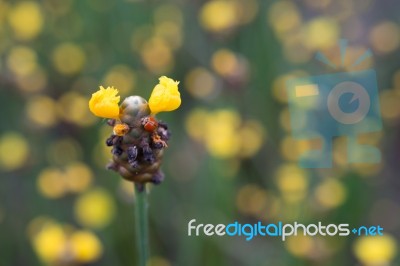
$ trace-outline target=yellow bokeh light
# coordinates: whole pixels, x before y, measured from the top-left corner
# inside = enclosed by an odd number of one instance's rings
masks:
[[[285,107],[281,112],[279,116],[279,119],[281,127],[287,132],[290,132],[291,130],[291,124],[289,108],[287,107]]]
[[[311,59],[313,54],[310,49],[303,44],[304,43],[296,42],[291,43],[287,41],[284,45],[284,49],[283,51],[286,58],[289,62],[297,64],[309,62]]]
[[[238,132],[238,134],[241,139],[240,152],[240,156],[243,157],[248,158],[253,156],[259,151],[263,144],[266,136],[266,133],[262,125],[258,121],[254,120],[249,120],[244,122],[242,126]]]
[[[224,31],[229,31],[240,25],[246,24],[254,20],[256,16],[259,9],[258,1],[254,0],[248,0],[244,1],[238,0],[215,0],[213,1],[209,1],[204,4],[200,11],[199,17],[200,23],[204,29],[214,33],[220,33]]]
[[[112,86],[116,88],[118,88],[119,93],[122,95],[131,93],[134,88],[136,81],[136,76],[133,70],[129,67],[125,65],[116,65],[111,68],[106,74],[103,80],[102,85],[105,87]]]
[[[61,257],[65,247],[67,239],[62,227],[54,222],[50,222],[45,224],[41,230],[34,236],[33,243],[35,251],[42,260],[47,263],[53,263],[57,261],[57,259]]]
[[[29,154],[29,146],[27,140],[20,134],[16,132],[7,132],[0,137],[0,168],[6,171],[10,171],[15,170],[23,166],[28,158]]]
[[[396,23],[388,21],[383,21],[385,22],[381,22],[372,28],[369,37],[370,42],[373,48],[376,52],[384,54],[392,52],[398,49],[400,45],[400,28]]]
[[[54,199],[59,198],[63,196],[67,193],[79,193],[84,191],[90,187],[93,177],[93,175],[90,169],[85,164],[78,162],[74,162],[67,165],[63,170],[57,168],[51,167],[43,169],[40,173],[37,180],[37,185],[40,192],[45,197]]]
[[[209,1],[205,3],[200,12],[200,16],[199,17],[201,25],[207,30],[214,32],[218,32],[226,30],[231,28],[237,25],[237,21],[238,12],[237,5],[235,1],[220,0],[216,0],[212,1]]]
[[[240,150],[240,139],[237,134],[237,130],[240,124],[241,120],[239,116],[235,111],[226,109],[222,109],[214,112],[207,120],[207,125],[206,123],[207,130],[205,136],[205,144],[207,149],[210,154],[216,157],[221,158],[228,158],[237,155]]]
[[[87,263],[92,262],[98,259],[102,254],[102,246],[100,241],[94,234],[89,231],[85,231],[77,231],[72,234],[69,240],[69,244],[76,260],[82,263]]]
[[[10,70],[15,74],[21,76],[25,76],[32,73],[35,69],[37,66],[37,56],[35,52],[36,51],[34,51],[28,47],[22,46],[16,46],[11,49],[8,55],[7,60],[7,65]]]
[[[36,67],[32,72],[27,74],[23,76],[17,76],[16,83],[21,90],[28,93],[33,93],[38,92],[42,90],[46,87],[47,83],[47,75],[45,71],[40,67]]]
[[[28,230],[28,234],[32,242],[35,251],[40,259],[47,265],[55,265],[62,264],[66,261],[70,264],[83,264],[90,263],[98,259],[102,254],[103,248],[101,243],[97,236],[88,230],[76,230],[73,226],[60,224],[49,218],[45,217],[37,217],[29,223]]]
[[[397,93],[393,90],[385,90],[380,93],[380,100],[381,114],[384,119],[391,120],[395,120],[399,118],[400,116],[400,105],[398,104],[400,101],[400,94]]]
[[[63,172],[56,168],[47,168],[43,170],[42,170],[38,177],[37,181],[37,185],[38,189],[42,195],[48,198],[55,199],[55,198],[59,198],[65,195],[66,191],[65,179],[64,174]]]
[[[397,251],[397,244],[395,239],[391,236],[386,233],[382,236],[365,236],[358,238],[354,244],[353,249],[356,257],[360,261],[365,265],[372,266],[389,265],[396,255]]]
[[[330,178],[330,179],[323,180],[322,183],[318,185],[315,191],[315,197],[318,203],[322,206],[329,209],[330,208],[335,208],[341,205],[345,201],[346,197],[346,190],[342,183],[335,179]]]
[[[97,229],[102,228],[108,225],[112,220],[115,214],[115,204],[113,199],[108,192],[103,189],[97,188],[84,193],[77,200],[75,204],[74,209],[75,215],[80,224],[88,227]]]
[[[281,150],[282,156],[286,159],[291,161],[295,161],[299,160],[300,156],[312,150],[321,150],[323,142],[322,144],[322,138],[317,138],[306,140],[296,140],[289,136],[287,136],[282,140],[281,145]]]
[[[148,69],[155,74],[159,74],[168,72],[172,69],[174,61],[173,60],[173,55],[171,49],[165,40],[159,37],[154,37],[144,43],[141,50],[141,57],[143,62]]]
[[[339,38],[340,32],[340,28],[337,21],[333,19],[326,17],[318,17],[308,22],[305,27],[304,31],[304,37],[303,42],[308,48],[316,50],[321,50],[329,48],[337,44]]]
[[[56,105],[55,101],[51,98],[43,95],[39,95],[30,99],[27,104],[26,109],[26,113],[30,120],[36,124],[43,127],[50,127],[56,124],[57,120]]]
[[[201,109],[194,109],[189,114],[185,123],[185,127],[190,137],[203,143],[209,153],[215,157],[223,159],[237,157],[247,158],[252,156],[258,152],[265,140],[266,134],[264,127],[257,120],[250,120],[242,121],[239,115],[236,111],[229,109],[221,109],[211,112]]]
[[[136,52],[140,52],[144,44],[150,39],[154,36],[154,26],[145,24],[136,28],[131,37],[130,42],[132,50],[136,53]],[[156,36],[159,37],[161,36]]]
[[[72,138],[63,138],[48,144],[46,153],[48,161],[52,164],[59,165],[64,165],[73,162],[77,161],[81,158],[82,154],[82,148],[80,144],[76,140]]]
[[[193,97],[201,99],[206,99],[213,95],[217,88],[217,81],[215,77],[211,72],[204,68],[199,67],[190,71],[187,76],[185,82],[185,87]]]
[[[89,167],[86,165],[82,163],[75,162],[75,163],[70,164],[66,167],[65,172],[65,183],[69,190],[69,191],[74,192],[82,192],[86,190],[91,184],[93,178],[93,174]]]
[[[262,212],[266,208],[267,204],[267,194],[265,190],[255,185],[246,185],[241,188],[238,193],[236,199],[236,203],[239,211],[245,214],[251,214],[256,215]]]
[[[211,60],[212,66],[215,71],[215,72],[224,77],[226,77],[234,74],[235,71],[238,67],[238,60],[235,54],[231,51],[227,49],[223,49],[216,51],[213,55]]]
[[[206,127],[209,114],[207,110],[203,109],[196,108],[191,111],[188,115],[185,121],[185,126],[186,130],[190,137],[194,139],[199,141],[203,140],[206,133],[207,128]]]
[[[269,8],[267,16],[269,22],[278,35],[278,36],[293,30],[301,24],[302,20],[301,15],[298,10],[296,5],[290,1],[277,1]]]
[[[306,257],[311,254],[315,246],[313,238],[309,236],[305,236],[300,233],[296,236],[292,236],[288,237],[286,241],[285,240],[286,247],[289,252],[295,256],[300,257]]]
[[[59,115],[65,120],[76,124],[80,126],[89,126],[93,124],[97,121],[97,118],[90,113],[88,106],[88,102],[87,98],[83,95],[77,92],[72,91],[66,93],[60,97],[57,106],[57,111]]]
[[[273,95],[275,98],[277,100],[282,103],[287,103],[288,101],[288,97],[287,93],[286,84],[291,78],[294,78],[294,76],[288,75],[281,75],[274,79],[272,86]]]
[[[253,21],[257,14],[259,10],[259,4],[257,0],[238,0],[236,1],[237,5],[237,22],[241,24],[247,24]]]
[[[62,74],[67,75],[71,75],[79,73],[85,65],[86,61],[86,57],[85,53],[81,47],[75,44],[71,43],[62,43],[55,48],[53,52],[52,57],[53,63],[56,69]]]
[[[303,200],[306,196],[307,191],[308,187],[308,183],[309,183],[307,174],[304,169],[300,169],[296,164],[284,164],[278,168],[276,175],[276,183],[278,187],[281,192],[282,196],[287,202],[291,203],[295,203]]]
[[[44,21],[39,4],[33,1],[22,1],[15,5],[9,12],[8,21],[13,31],[15,36],[19,39],[24,40],[28,40],[33,38],[37,36],[41,32],[43,25]]]
[[[183,39],[181,25],[177,24],[179,23],[172,22],[166,21],[168,22],[163,22],[155,26],[155,36],[159,37],[164,39],[171,49],[175,50],[181,47],[182,45]]]

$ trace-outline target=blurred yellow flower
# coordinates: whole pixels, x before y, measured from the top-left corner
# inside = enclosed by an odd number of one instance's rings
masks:
[[[53,199],[59,198],[65,195],[67,189],[65,185],[65,180],[64,173],[60,170],[56,168],[46,168],[41,171],[37,179],[37,187],[42,196]]]
[[[309,21],[304,27],[305,32],[303,42],[307,48],[316,50],[321,49],[319,50],[327,49],[337,44],[340,34],[340,27],[337,21],[328,17],[322,17],[318,17]]]
[[[176,109],[180,106],[181,102],[180,94],[178,90],[178,86],[179,82],[171,79],[165,76],[159,77],[159,83],[154,88],[149,100],[149,106],[152,113],[154,114],[162,112],[172,111]]]
[[[73,233],[70,239],[70,245],[76,260],[83,263],[88,263],[94,261],[100,257],[102,253],[102,247],[101,243],[97,237],[92,233],[88,231],[82,231],[77,231]]]
[[[87,230],[75,230],[71,225],[64,225],[45,217],[37,217],[29,225],[28,232],[30,235],[34,249],[40,259],[47,265],[64,265],[67,260],[69,265],[79,265],[93,262],[99,258],[102,254],[102,244],[96,235]]]
[[[233,1],[219,0],[210,1],[205,4],[202,8],[200,14],[200,21],[202,26],[206,29],[213,32],[218,32],[226,30],[232,28],[237,25],[238,21],[238,7],[237,3]]]
[[[308,174],[306,171],[298,167],[296,164],[287,163],[282,165],[278,168],[276,174],[276,183],[281,193],[283,199],[288,203],[297,203],[305,199],[309,185]]]
[[[22,1],[15,5],[11,10],[9,14],[8,21],[12,30],[13,30],[15,35],[18,39],[27,40],[31,39],[35,37],[39,34],[42,29],[43,25],[43,17],[38,3],[36,3],[33,1]]]
[[[141,57],[144,64],[149,71],[156,74],[169,72],[173,67],[174,63],[174,59],[173,54],[171,48],[166,40],[158,36],[155,36],[145,41],[141,47],[140,52]]]
[[[8,55],[7,62],[8,67],[15,75],[20,76],[26,76],[34,72],[34,70],[38,68],[37,60],[37,56],[36,52],[32,49],[28,47],[19,45],[21,46],[16,46],[11,49]]]
[[[91,184],[93,178],[93,174],[90,168],[85,164],[77,162],[76,162],[67,166],[65,173],[65,184],[69,191],[78,193],[81,192],[85,191]]]
[[[116,65],[112,67],[111,68],[105,75],[103,79],[102,83],[107,86],[111,86],[111,85],[116,87],[119,88],[119,92],[122,94],[129,94],[135,88],[135,84],[137,79],[135,72],[129,66],[120,64],[122,65]]]
[[[62,227],[58,224],[51,222],[43,227],[34,238],[33,241],[34,248],[38,255],[43,261],[48,263],[56,261],[62,254],[65,247],[65,244],[67,239]]]
[[[27,160],[29,156],[30,150],[28,142],[25,137],[20,134],[16,132],[7,132],[0,137],[0,169],[7,171],[12,171],[22,167]]]
[[[206,123],[206,133],[204,137],[206,147],[209,153],[214,156],[218,158],[231,158],[240,153],[241,149],[240,145],[241,141],[240,136],[236,133],[242,121],[239,115],[236,111],[228,109],[220,109],[222,110],[215,111],[208,116]]]
[[[395,239],[391,236],[386,234],[383,236],[366,236],[358,238],[354,245],[354,252],[357,258],[365,265],[389,265],[391,260],[396,256],[397,245]]]
[[[114,202],[112,198],[106,190],[100,189],[95,189],[85,193],[79,197],[76,203],[74,208],[76,217],[79,222],[83,225],[92,228],[102,228],[106,226],[110,223],[114,216],[115,212],[115,206]]]
[[[92,94],[92,96],[89,102],[89,108],[91,112],[95,115],[99,117],[108,118],[119,118],[119,106],[120,96],[117,96],[118,90],[113,87],[108,87],[105,90],[104,87],[100,86],[100,90]]]
[[[297,257],[308,257],[314,250],[315,252],[315,243],[316,245],[314,238],[313,238],[309,236],[305,236],[300,234],[298,235],[289,237],[285,243],[286,249],[293,255]]]
[[[337,207],[344,203],[346,199],[347,193],[346,189],[341,182],[335,179],[331,178],[330,178],[323,181],[316,187],[315,194],[315,198],[319,204],[323,207],[328,209]]]
[[[56,102],[50,97],[43,95],[39,95],[32,97],[30,97],[26,105],[26,114],[30,121],[35,125],[42,127],[49,127],[54,126],[57,122],[56,106]]]
[[[79,45],[72,43],[62,43],[55,48],[52,54],[52,60],[55,67],[57,71],[64,75],[68,76],[69,75],[73,75],[78,73],[82,70],[85,65],[86,61],[86,55],[83,49]]]

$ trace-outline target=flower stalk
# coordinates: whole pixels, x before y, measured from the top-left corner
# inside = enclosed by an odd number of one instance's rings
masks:
[[[139,266],[146,266],[148,260],[149,254],[149,248],[148,227],[148,210],[149,206],[148,201],[148,194],[145,187],[143,188],[139,186],[135,185],[135,217],[136,239],[137,246],[138,248]]]

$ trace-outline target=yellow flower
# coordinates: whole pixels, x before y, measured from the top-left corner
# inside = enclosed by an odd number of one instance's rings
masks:
[[[76,260],[83,263],[88,263],[92,262],[96,260],[101,256],[102,252],[102,246],[100,241],[94,234],[89,231],[81,230],[82,231],[77,231],[72,234],[70,241],[71,248],[76,256]]]
[[[178,90],[178,86],[179,82],[171,79],[165,76],[159,77],[159,83],[154,88],[149,100],[149,106],[153,115],[160,112],[172,111],[176,109],[180,106],[181,102],[180,94]]]
[[[386,234],[382,236],[365,236],[358,238],[353,247],[354,252],[356,257],[365,265],[370,265],[368,266],[377,265],[389,265],[392,260],[396,257],[397,251],[397,245],[396,240],[391,236]]]
[[[91,112],[95,115],[99,117],[108,118],[119,118],[119,106],[120,96],[117,96],[118,90],[113,87],[108,87],[105,89],[100,85],[100,90],[92,94],[92,96],[89,102],[89,108]]]
[[[41,231],[34,237],[33,241],[34,247],[39,257],[44,261],[50,263],[56,261],[58,257],[62,254],[66,244],[67,238],[63,229],[61,225],[54,223],[50,223],[45,225]]]
[[[103,189],[95,188],[80,195],[75,204],[74,209],[76,218],[79,223],[87,227],[98,229],[103,228],[111,222],[114,217],[115,213],[115,204],[112,198],[108,192]]]

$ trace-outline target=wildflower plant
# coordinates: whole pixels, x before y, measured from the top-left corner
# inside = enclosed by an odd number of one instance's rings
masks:
[[[146,265],[148,256],[147,217],[147,204],[146,193],[142,193],[145,189],[146,183],[160,184],[163,181],[164,175],[160,169],[162,159],[165,147],[168,147],[168,142],[170,135],[167,124],[157,119],[156,114],[175,110],[180,106],[181,102],[180,94],[178,90],[178,86],[179,82],[171,79],[165,76],[159,77],[159,83],[154,88],[148,102],[143,98],[139,96],[129,96],[120,104],[120,97],[116,88],[112,87],[105,88],[101,86],[99,90],[93,94],[89,102],[89,108],[92,113],[99,117],[108,119],[107,124],[113,127],[112,133],[106,141],[106,145],[112,147],[112,159],[106,168],[116,171],[125,179],[129,181],[134,182],[136,190],[136,211],[135,215],[140,256],[140,265]]]
[[[164,76],[159,78],[160,83],[155,86],[148,103],[144,98],[137,96],[128,96],[119,106],[120,98],[118,95],[118,90],[113,87],[103,88],[93,94],[89,102],[89,107],[92,113],[97,116],[110,119],[106,122],[113,127],[113,131],[110,137],[106,141],[106,146],[112,146],[112,161],[106,168],[116,171],[125,179],[134,182],[141,192],[146,183],[158,184],[163,180],[164,176],[160,169],[161,161],[164,150],[167,146],[170,135],[167,124],[156,119],[155,115],[160,112],[172,111],[178,108],[181,103],[180,94],[178,90],[178,82]]]

